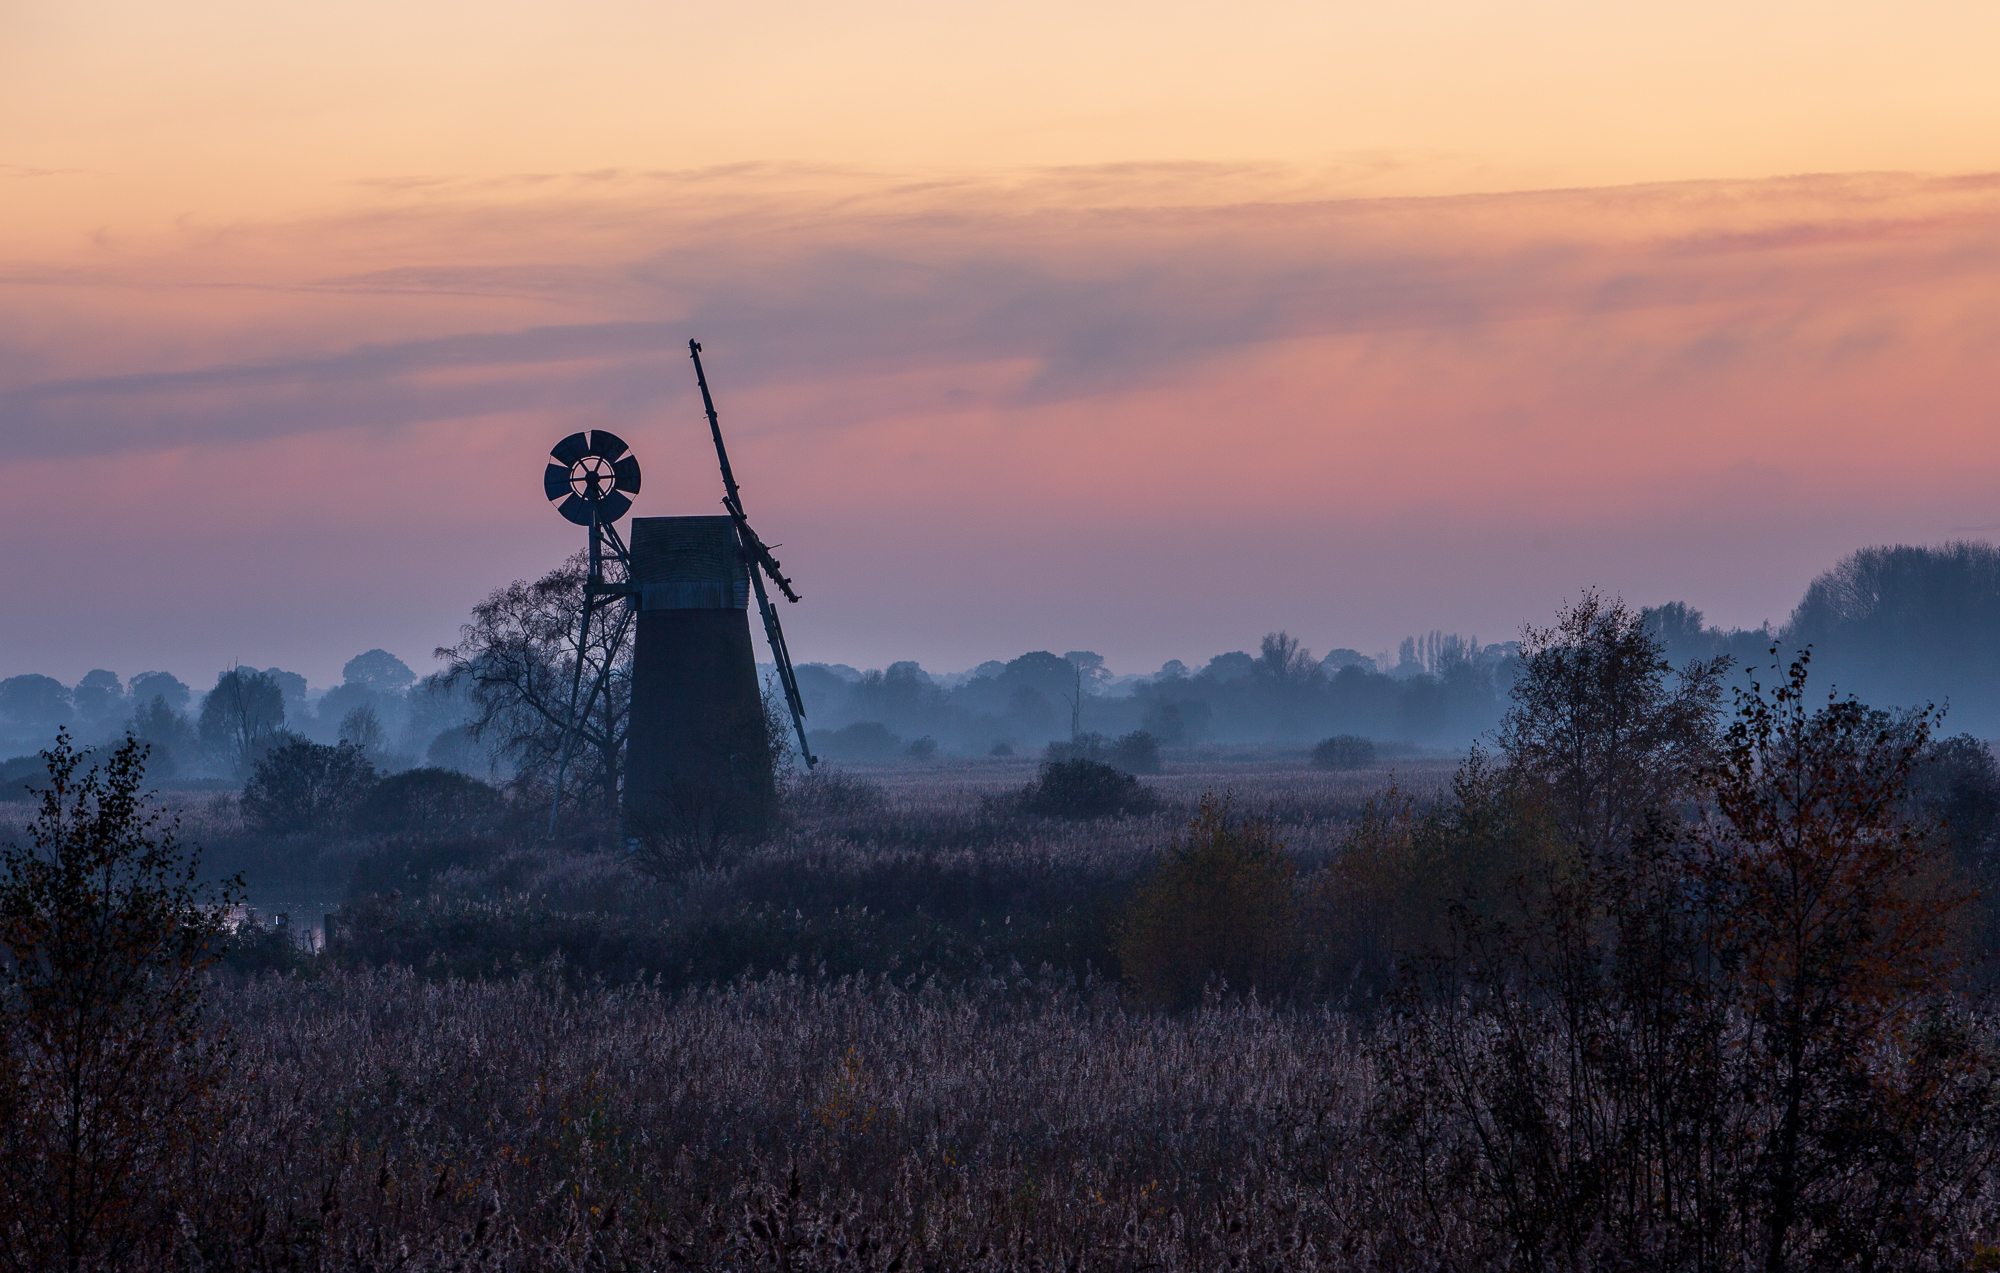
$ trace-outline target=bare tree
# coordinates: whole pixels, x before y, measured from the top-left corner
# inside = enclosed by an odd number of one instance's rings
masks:
[[[616,813],[629,715],[632,614],[624,605],[599,610],[584,650],[583,682],[586,691],[599,671],[608,667],[607,693],[572,700],[588,561],[581,552],[535,582],[516,581],[496,591],[474,609],[472,621],[461,628],[461,642],[434,652],[448,664],[442,684],[467,686],[476,713],[468,725],[473,737],[508,758],[516,768],[515,785],[536,789],[552,785],[573,725],[577,735],[571,766],[582,770],[571,790],[579,801],[590,800],[606,815]]]

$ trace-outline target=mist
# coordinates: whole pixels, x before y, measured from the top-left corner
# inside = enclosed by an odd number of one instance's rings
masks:
[[[1341,733],[1415,751],[1458,751],[1492,731],[1505,712],[1521,649],[1520,632],[1496,642],[1439,630],[1408,634],[1395,648],[1366,652],[1279,629],[1244,647],[1143,670],[1117,670],[1090,650],[1001,652],[972,668],[944,672],[907,659],[868,669],[808,660],[796,669],[814,751],[840,763],[877,764],[957,757],[1034,755],[1053,745],[1143,733],[1166,748],[1242,745],[1304,746]],[[491,781],[508,775],[510,760],[470,728],[478,714],[464,687],[439,673],[421,677],[402,659],[378,647],[348,660],[338,684],[320,689],[280,666],[230,668],[199,686],[167,672],[92,670],[73,685],[29,669],[12,669],[0,683],[0,754],[22,771],[61,728],[86,745],[110,744],[130,732],[153,746],[153,775],[180,784],[234,785],[270,749],[288,740],[354,744],[384,773],[431,765]],[[1876,546],[1857,551],[1808,583],[1785,623],[1746,629],[1715,626],[1687,600],[1659,601],[1643,611],[1672,665],[1728,657],[1731,685],[1770,684],[1793,657],[1808,656],[1818,683],[1885,709],[1936,706],[1952,731],[2000,736],[2000,548],[1962,540],[1934,547]]]

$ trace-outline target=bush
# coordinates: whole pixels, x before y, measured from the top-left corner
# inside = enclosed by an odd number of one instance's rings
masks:
[[[285,744],[257,762],[240,800],[245,823],[269,835],[328,830],[340,826],[359,801],[375,786],[376,772],[358,747],[345,743],[331,746],[299,740]]]
[[[1343,771],[1362,769],[1375,763],[1377,755],[1375,744],[1368,739],[1354,735],[1342,734],[1325,739],[1314,748],[1312,755],[1315,767],[1326,770]]]
[[[1108,750],[1106,758],[1111,765],[1129,774],[1158,774],[1162,772],[1159,739],[1143,729],[1120,736]]]
[[[487,784],[451,769],[428,767],[405,771],[382,779],[358,802],[353,819],[358,830],[373,834],[460,835],[492,829],[506,810],[499,792]]]
[[[894,759],[902,747],[902,740],[880,722],[857,722],[834,731],[814,730],[808,736],[815,752],[836,759],[852,761],[873,761]]]
[[[506,847],[501,841],[479,836],[460,836],[431,839],[398,837],[373,846],[356,859],[348,883],[350,896],[361,897],[399,892],[413,897],[426,893],[437,878],[452,868],[477,868],[500,858]]]
[[[882,786],[841,770],[822,764],[792,783],[787,793],[787,801],[793,812],[837,816],[852,816],[877,811],[887,802]]]
[[[1123,815],[1142,815],[1153,811],[1159,803],[1156,794],[1132,776],[1108,765],[1085,759],[1044,761],[1035,780],[1025,785],[1020,796],[1020,808],[1027,813],[1071,819],[1084,819]]]
[[[46,777],[46,765],[40,756],[24,756],[0,762],[0,800],[31,800],[37,781]]]
[[[1116,949],[1128,980],[1140,998],[1153,1006],[1182,1009],[1198,1002],[1211,978],[1220,976],[1233,990],[1271,989],[1289,959],[1295,923],[1294,867],[1264,822],[1231,820],[1228,801],[1205,796],[1181,846],[1173,849],[1141,884],[1117,931]]]
[[[928,734],[909,743],[905,749],[905,754],[912,759],[923,760],[933,759],[938,754],[938,745],[935,739]]]

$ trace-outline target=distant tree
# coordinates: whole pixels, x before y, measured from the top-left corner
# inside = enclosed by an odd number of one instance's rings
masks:
[[[304,675],[273,667],[264,670],[264,674],[277,685],[286,708],[287,720],[303,722],[308,714],[307,701],[308,685]]]
[[[915,661],[897,661],[884,671],[868,673],[850,687],[847,710],[862,719],[880,722],[893,731],[925,731],[942,726],[948,717],[949,708],[944,693]]]
[[[297,739],[276,748],[257,762],[243,790],[240,802],[245,822],[268,835],[337,830],[376,782],[376,772],[360,748],[348,743],[330,746]]]
[[[1253,675],[1257,661],[1245,651],[1235,651],[1212,656],[1200,675],[1216,684],[1225,683]]]
[[[24,674],[0,680],[0,720],[22,726],[41,728],[52,728],[67,723],[73,715],[70,690],[54,678],[36,674]]]
[[[1142,713],[1142,730],[1155,738],[1161,745],[1178,746],[1188,741],[1189,731],[1181,710],[1180,704],[1151,697],[1146,703]]]
[[[1105,749],[1104,760],[1115,768],[1130,774],[1159,774],[1163,770],[1159,739],[1145,730],[1136,730],[1120,736]]]
[[[193,699],[189,687],[167,672],[151,671],[135,675],[128,683],[127,698],[135,707],[150,703],[154,697],[162,697],[173,712],[184,712]]]
[[[586,653],[585,688],[599,667],[610,664],[609,690],[584,712],[580,701],[573,720],[571,694],[588,562],[581,552],[534,583],[517,581],[491,594],[476,608],[456,647],[439,647],[435,656],[447,664],[443,683],[465,689],[475,714],[468,724],[472,736],[515,765],[515,786],[551,786],[570,730],[575,724],[579,738],[567,786],[574,799],[590,799],[607,816],[617,809],[630,703],[631,616],[623,606],[602,611],[593,625]]]
[[[377,647],[351,659],[343,666],[343,682],[363,685],[375,693],[393,695],[402,694],[417,680],[416,675],[402,660]]]
[[[85,675],[72,692],[72,701],[77,715],[85,721],[106,722],[121,717],[126,709],[123,687],[119,677],[112,671],[96,669]]]
[[[171,777],[196,756],[199,742],[194,727],[186,717],[173,709],[164,694],[157,694],[135,711],[127,726],[127,731],[149,747],[148,767],[155,777]]]
[[[100,766],[81,772],[83,757],[60,735],[46,758],[48,779],[26,844],[0,845],[0,1106],[0,1261],[14,1269],[111,1269],[143,1262],[148,1247],[161,1259],[192,1149],[219,1132],[220,1089],[231,1055],[225,1034],[203,1019],[206,968],[217,955],[226,908],[238,900],[233,883],[206,897],[198,887],[199,860],[141,800],[145,745],[129,738]]]
[[[893,758],[903,746],[903,740],[878,721],[854,722],[837,730],[813,730],[808,737],[816,751],[834,759],[856,761],[879,761]]]
[[[1810,585],[1783,632],[1787,649],[1812,648],[1818,675],[1876,702],[1908,706],[1928,702],[1949,702],[1954,722],[1988,733],[2000,733],[2000,658],[1995,657],[1994,633],[2000,630],[2000,548],[1985,543],[1959,542],[1936,547],[1872,547],[1851,555]]]
[[[1105,682],[1110,679],[1111,674],[1102,656],[1090,651],[1070,651],[1063,654],[1063,659],[1079,672],[1087,689],[1094,693]]]
[[[1597,852],[1617,844],[1651,811],[1665,809],[1694,791],[1706,767],[1716,759],[1717,725],[1727,658],[1690,663],[1675,673],[1664,658],[1657,638],[1624,603],[1587,591],[1576,604],[1561,611],[1554,628],[1526,630],[1522,669],[1512,688],[1512,705],[1499,730],[1501,751],[1525,780],[1544,787],[1560,825],[1578,847]]]
[[[1289,692],[1320,680],[1319,667],[1310,650],[1303,647],[1299,640],[1282,631],[1266,634],[1261,643],[1260,653],[1254,664],[1254,674],[1268,683]]]
[[[372,763],[379,764],[387,749],[387,736],[372,705],[364,704],[352,709],[341,718],[338,729],[338,741],[353,746]]]
[[[457,726],[440,731],[429,744],[425,757],[430,767],[447,769],[470,775],[483,771],[491,774],[492,767],[479,742],[468,726]]]
[[[201,745],[222,760],[234,776],[247,777],[251,768],[282,731],[285,720],[283,696],[277,683],[260,671],[241,666],[221,674],[214,689],[203,698],[197,728]]]
[[[1320,662],[1320,668],[1329,678],[1342,669],[1351,666],[1361,666],[1373,671],[1373,661],[1355,650],[1344,648],[1336,648],[1328,652]]]

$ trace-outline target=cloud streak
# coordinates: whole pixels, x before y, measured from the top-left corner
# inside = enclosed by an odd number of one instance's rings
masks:
[[[27,539],[66,514],[61,484],[87,460],[104,504],[84,537],[98,589],[76,599],[78,623],[116,624],[105,595],[141,595],[188,634],[236,599],[230,579],[271,577],[285,604],[351,614],[343,635],[416,653],[437,643],[487,586],[534,572],[568,543],[533,488],[540,447],[574,427],[616,427],[646,453],[648,513],[706,509],[714,498],[696,430],[646,431],[664,415],[694,417],[683,342],[703,338],[755,499],[814,589],[799,635],[822,658],[967,662],[1051,642],[1094,645],[1127,665],[1255,641],[1232,625],[1294,625],[1317,643],[1373,648],[1421,625],[1503,634],[1584,582],[1703,605],[1724,622],[1781,617],[1808,576],[1859,542],[1985,522],[1979,473],[2000,461],[1989,423],[2000,403],[1999,179],[1869,175],[1417,199],[1340,199],[1285,170],[1158,166],[1042,172],[1006,182],[883,179],[825,170],[751,166],[690,174],[613,173],[510,183],[402,182],[364,212],[303,222],[233,225],[51,262],[0,292],[0,418],[9,488],[0,534]],[[264,484],[231,518],[191,509],[186,483],[247,468]],[[391,546],[357,558],[362,543],[422,542],[454,563],[446,584]],[[221,555],[241,572],[159,590],[177,563]],[[9,650],[65,647],[23,614],[0,623]],[[1199,616],[1182,604],[1191,572],[1206,580]],[[256,525],[269,545],[242,547],[237,520]]]
[[[1521,322],[1584,326],[1622,315],[1705,313],[1698,337],[1635,338],[1623,353],[1668,376],[1696,375],[1751,357],[1822,359],[1880,356],[1902,336],[1898,321],[1876,320],[1862,339],[1841,316],[1910,308],[1911,289],[1954,293],[2000,267],[1988,230],[2000,196],[1992,180],[1837,179],[1419,200],[1301,201],[1212,206],[1076,207],[1054,200],[1119,179],[1116,171],[1052,178],[1051,206],[1023,212],[1021,199],[954,187],[902,196],[919,207],[766,206],[743,225],[689,204],[685,182],[664,208],[629,207],[631,178],[607,181],[625,193],[612,205],[422,208],[329,226],[264,229],[252,256],[311,266],[311,239],[341,244],[342,264],[407,234],[507,243],[510,223],[530,253],[567,239],[589,245],[585,260],[508,260],[488,248],[473,259],[258,280],[309,312],[325,292],[336,319],[311,326],[321,342],[348,326],[362,335],[381,309],[411,300],[450,302],[439,326],[473,317],[485,300],[544,310],[630,314],[614,321],[537,322],[509,330],[452,330],[161,371],[75,376],[6,386],[0,405],[22,455],[103,454],[386,426],[439,426],[513,409],[616,411],[658,398],[686,333],[729,342],[745,383],[772,385],[1018,361],[1035,369],[995,406],[1029,407],[1168,384],[1256,347],[1314,338],[1422,336],[1449,347]],[[171,263],[173,275],[236,273],[227,236]]]

